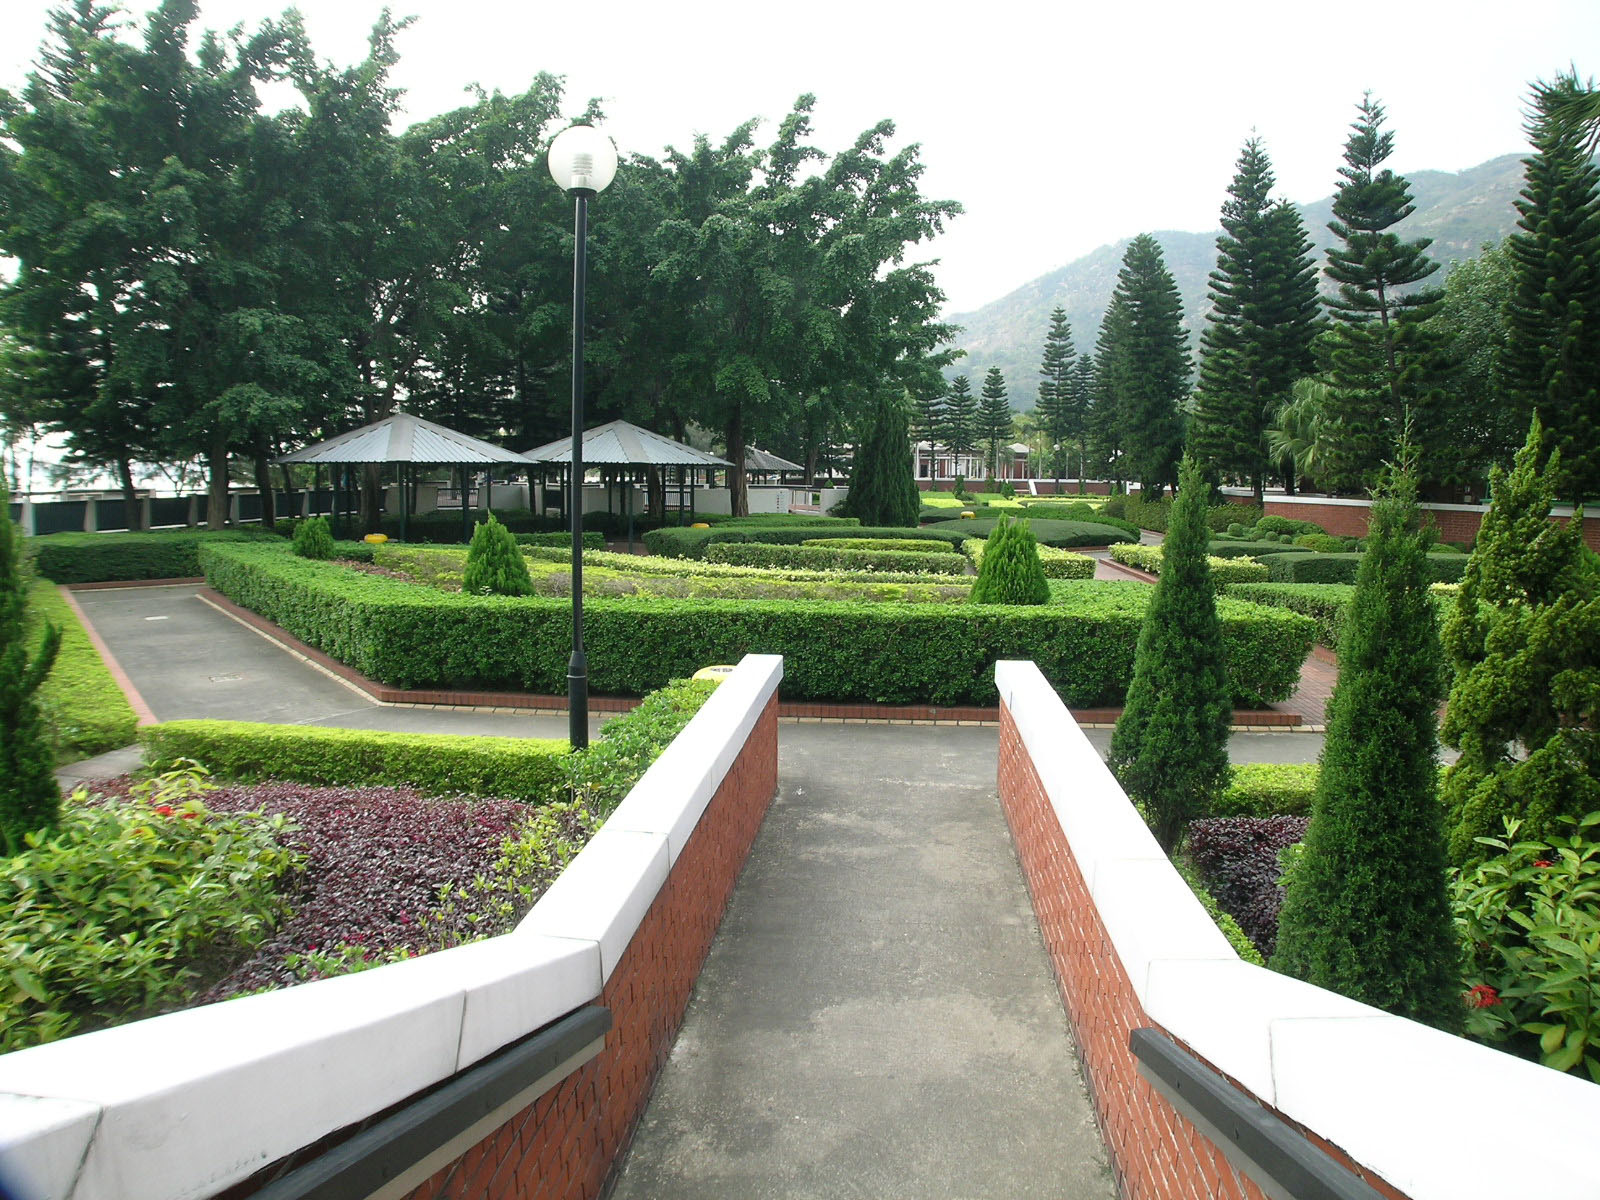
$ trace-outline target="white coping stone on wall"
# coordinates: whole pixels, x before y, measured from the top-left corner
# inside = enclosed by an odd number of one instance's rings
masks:
[[[26,1200],[188,1200],[215,1194],[278,1158],[439,1082],[519,1037],[595,999],[667,875],[671,838],[686,839],[782,676],[781,657],[748,655],[683,730],[697,767],[710,764],[707,772],[664,772],[636,813],[664,822],[662,832],[625,829],[608,822],[516,930],[507,935],[362,972],[140,1021],[0,1056],[0,1179],[27,1178]]]
[[[1152,858],[1129,827],[1139,817],[1093,749],[1037,667],[1029,661],[996,664],[996,683],[1087,879],[1103,922],[1147,1015],[1219,1070],[1416,1200],[1458,1200],[1463,1196],[1539,1195],[1544,1200],[1600,1199],[1600,1155],[1593,1153],[1600,1127],[1600,1086],[1393,1015],[1237,959],[1209,919],[1204,933],[1193,926],[1194,897],[1165,858]]]

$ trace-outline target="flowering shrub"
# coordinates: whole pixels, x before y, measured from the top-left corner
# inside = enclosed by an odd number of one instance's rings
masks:
[[[1264,957],[1270,960],[1276,945],[1278,916],[1282,901],[1280,853],[1304,838],[1309,818],[1294,816],[1205,818],[1190,822],[1186,849],[1205,886],[1225,911],[1231,914]]]
[[[48,835],[30,835],[25,851],[5,861],[0,887],[0,1053],[44,1042],[75,1032],[178,1007],[213,967],[265,938],[284,910],[275,882],[301,862],[288,843],[293,831],[282,816],[264,817],[259,812],[210,807],[216,795],[190,763],[114,798],[96,799],[80,789],[65,803],[60,826]]]
[[[1465,948],[1467,976],[1465,994],[1468,1034],[1565,1072],[1583,1069],[1600,1084],[1600,841],[1593,840],[1600,829],[1600,811],[1583,818],[1574,835],[1549,842],[1515,840],[1521,822],[1507,819],[1504,838],[1476,838],[1494,854],[1455,877],[1452,897],[1456,924]]]

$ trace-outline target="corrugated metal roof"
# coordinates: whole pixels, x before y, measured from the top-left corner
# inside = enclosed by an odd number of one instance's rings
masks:
[[[281,457],[277,462],[315,464],[405,462],[431,464],[470,465],[525,462],[524,457],[513,451],[469,436],[406,413],[397,414]]]
[[[670,465],[696,467],[730,466],[728,461],[624,421],[618,420],[585,431],[582,442],[584,466],[619,465]],[[571,438],[565,437],[525,452],[524,458],[534,462],[566,463],[571,461]]]
[[[745,470],[764,472],[803,472],[803,466],[766,451],[753,447],[748,447],[745,456]]]

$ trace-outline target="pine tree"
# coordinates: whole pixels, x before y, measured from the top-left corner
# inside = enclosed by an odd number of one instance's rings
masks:
[[[1120,338],[1103,385],[1116,396],[1122,446],[1128,460],[1128,473],[1139,478],[1145,498],[1157,498],[1165,487],[1174,483],[1183,440],[1182,405],[1186,397],[1190,360],[1182,318],[1182,302],[1175,283],[1164,263],[1159,245],[1150,234],[1134,238],[1126,251],[1111,305],[1120,306],[1126,322],[1112,325],[1110,311],[1101,331]]]
[[[1049,587],[1038,552],[1036,540],[1027,521],[1001,516],[986,541],[978,575],[970,594],[970,603],[1038,605],[1049,602]]]
[[[976,447],[978,436],[978,399],[971,393],[969,378],[960,374],[951,383],[945,398],[944,408],[945,412],[944,439],[945,445],[955,459],[971,453]]]
[[[1280,918],[1273,968],[1401,1016],[1452,1029],[1460,1025],[1459,957],[1446,890],[1445,846],[1437,787],[1437,707],[1443,691],[1444,673],[1426,559],[1428,539],[1420,528],[1415,482],[1408,469],[1397,469],[1371,509],[1369,537],[1339,648],[1340,673],[1328,711],[1328,730],[1304,853],[1293,870]]]
[[[1093,407],[1089,416],[1089,434],[1096,448],[1097,458],[1105,465],[1107,474],[1120,490],[1128,472],[1125,430],[1128,422],[1126,396],[1129,375],[1128,346],[1130,318],[1127,304],[1114,292],[1098,332],[1094,357],[1094,382]]]
[[[1009,404],[1004,377],[1000,369],[992,366],[987,372],[981,394],[978,418],[981,438],[988,446],[988,473],[992,479],[1001,475],[1001,445],[1009,443],[1012,426],[1012,412]]]
[[[27,587],[22,561],[21,532],[8,515],[0,515],[0,848],[9,856],[22,851],[26,834],[53,829],[59,820],[61,795],[54,773],[53,757],[35,695],[54,663],[60,640],[59,629],[48,625],[39,648],[30,658],[25,616]],[[0,481],[0,514],[9,514],[9,494]]]
[[[514,596],[529,595],[532,591],[532,584],[526,563],[514,535],[491,514],[476,526],[468,551],[462,586],[463,593]]]
[[[1582,93],[1575,78],[1564,74],[1552,84],[1536,84],[1528,131],[1535,153],[1526,160],[1525,186],[1517,203],[1520,232],[1510,237],[1514,290],[1508,309],[1509,329],[1503,368],[1523,424],[1536,409],[1547,432],[1550,452],[1559,450],[1563,469],[1554,486],[1563,499],[1600,499],[1600,173],[1591,157],[1585,130],[1559,117]]]
[[[292,537],[292,551],[298,556],[315,560],[330,560],[335,552],[334,540],[326,517],[315,516],[301,522],[295,526]]]
[[[1208,491],[1201,468],[1188,456],[1182,462],[1178,494],[1171,511],[1161,570],[1142,626],[1125,707],[1113,734],[1108,763],[1129,796],[1139,802],[1162,848],[1173,851],[1190,819],[1205,815],[1226,785],[1229,771],[1227,750],[1232,712],[1221,630],[1207,556],[1209,534],[1206,517]]]
[[[1384,109],[1367,94],[1347,141],[1329,228],[1339,241],[1329,249],[1325,275],[1339,286],[1329,303],[1334,319],[1326,344],[1334,404],[1333,458],[1320,482],[1338,491],[1360,491],[1375,482],[1402,429],[1408,427],[1418,447],[1421,479],[1430,479],[1441,435],[1441,397],[1434,385],[1436,346],[1425,321],[1438,308],[1439,290],[1414,288],[1438,269],[1423,253],[1432,241],[1426,238],[1404,241],[1390,230],[1414,210],[1407,180],[1380,166],[1393,150],[1393,133],[1383,132]]]
[[[937,450],[943,436],[945,425],[945,410],[943,396],[930,389],[920,393],[914,401],[912,433],[916,442],[927,442],[929,446],[928,476],[930,483],[934,480]]]
[[[1540,474],[1544,434],[1536,416],[1509,476],[1496,467],[1491,501],[1444,633],[1444,646],[1456,673],[1441,737],[1461,755],[1446,773],[1442,790],[1449,823],[1449,853],[1460,864],[1484,856],[1476,836],[1502,836],[1505,817],[1521,820],[1520,838],[1545,839],[1570,833],[1570,822],[1600,808],[1600,746],[1593,728],[1593,714],[1600,709],[1600,575],[1584,549],[1580,521],[1561,525],[1549,519],[1554,477],[1561,469],[1560,451],[1549,454],[1550,475]]]
[[[1087,352],[1077,358],[1070,382],[1070,406],[1072,414],[1072,422],[1076,430],[1079,452],[1079,492],[1083,491],[1087,471],[1086,462],[1093,419],[1094,399],[1096,392],[1096,371],[1094,355]]]
[[[1314,369],[1312,346],[1317,330],[1318,302],[1311,247],[1296,209],[1284,202],[1272,203],[1270,194],[1275,182],[1271,165],[1257,137],[1246,141],[1222,213],[1223,233],[1217,238],[1217,266],[1210,276],[1210,310],[1201,340],[1201,357],[1190,443],[1198,458],[1216,472],[1250,480],[1259,505],[1272,464],[1265,433],[1295,380]]]
[[[880,393],[869,435],[858,448],[847,495],[839,508],[841,515],[857,517],[863,525],[878,526],[915,527],[920,513],[920,498],[912,472],[910,436],[904,409],[887,391]]]
[[[1042,354],[1036,411],[1047,440],[1054,448],[1081,434],[1082,409],[1078,407],[1073,375],[1076,352],[1064,309],[1058,307],[1052,312]],[[1058,481],[1062,472],[1062,451],[1052,448],[1052,465]]]

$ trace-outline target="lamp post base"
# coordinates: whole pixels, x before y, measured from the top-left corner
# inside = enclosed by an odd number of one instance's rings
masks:
[[[573,750],[585,749],[588,744],[588,683],[586,657],[579,649],[570,658],[567,678],[569,706],[569,743]]]

